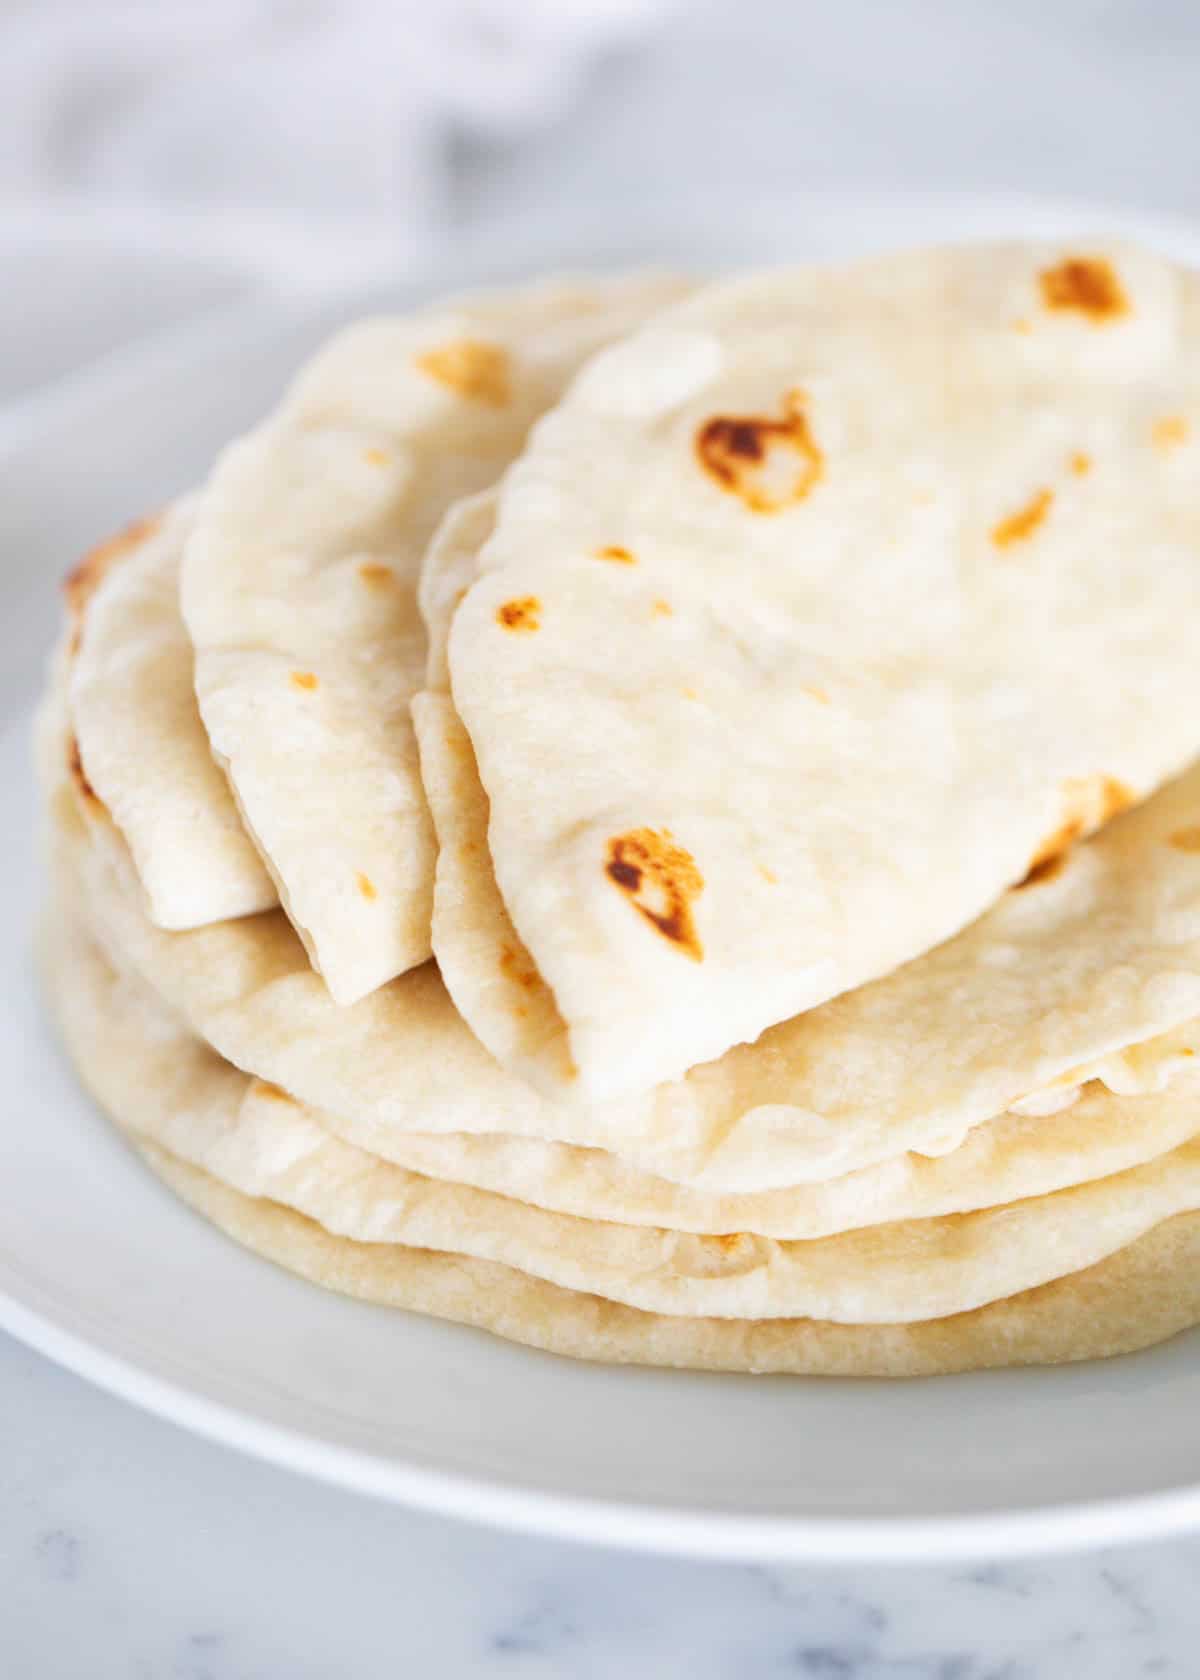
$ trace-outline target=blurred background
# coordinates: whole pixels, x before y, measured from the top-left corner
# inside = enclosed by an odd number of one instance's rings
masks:
[[[1200,215],[1200,4],[1189,0],[664,0],[0,0],[0,403],[60,377],[124,341],[267,289],[306,297],[411,268],[467,236],[518,241],[527,222],[590,218],[601,228],[691,205],[710,209],[767,199],[798,218],[814,197],[856,191],[1037,195]]]

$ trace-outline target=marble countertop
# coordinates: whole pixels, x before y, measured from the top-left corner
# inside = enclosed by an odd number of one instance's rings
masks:
[[[1036,1680],[1195,1676],[1200,1539],[1059,1560],[937,1567],[806,1569],[698,1563],[635,1556],[499,1533],[376,1504],[242,1458],[109,1398],[0,1335],[0,1674],[9,1680],[531,1680],[535,1677],[641,1680]]]
[[[787,1674],[826,1680],[1129,1680],[1138,1675],[1195,1676],[1200,1617],[1200,1538],[1083,1557],[956,1567],[778,1569],[662,1561],[509,1536],[370,1503],[244,1459],[134,1411],[0,1335],[0,1677],[8,1680],[466,1680],[491,1676],[735,1680]],[[694,0],[651,48],[605,67],[551,145],[530,143],[457,158],[453,216],[475,224],[568,201],[618,216],[629,200],[683,191],[796,191],[833,185],[1016,188],[1200,214],[1200,10],[1188,0],[1055,0],[962,0],[840,0],[836,8],[773,0],[738,8]],[[104,308],[84,319],[69,288],[39,288],[0,321],[0,398],[62,373],[64,355],[75,364],[153,324],[226,298],[226,281],[180,279],[173,263],[169,289],[142,272],[126,312],[119,277],[101,292]]]

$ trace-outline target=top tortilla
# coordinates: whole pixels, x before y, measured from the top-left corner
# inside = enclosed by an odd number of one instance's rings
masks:
[[[1200,283],[1147,252],[1099,245],[964,247],[740,279],[699,292],[590,364],[505,478],[480,577],[456,612],[448,646],[453,698],[471,737],[490,807],[490,856],[508,914],[567,1027],[564,1081],[590,1102],[653,1087],[938,945],[979,915],[1004,889],[1181,769],[1200,747],[1200,672],[1186,632],[1200,603]]]

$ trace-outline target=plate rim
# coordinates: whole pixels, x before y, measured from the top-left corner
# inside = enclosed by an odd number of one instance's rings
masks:
[[[1200,1525],[1200,1478],[1153,1492],[939,1516],[762,1515],[547,1492],[498,1475],[433,1468],[340,1443],[214,1397],[90,1338],[57,1306],[38,1302],[0,1269],[0,1330],[101,1389],[215,1443],[350,1491],[513,1531],[647,1552],[746,1562],[940,1562],[978,1557],[1034,1556],[1173,1535]],[[83,408],[113,401],[140,384],[287,327],[348,309],[391,283],[400,297],[419,288],[462,285],[462,275],[495,267],[496,252],[569,250],[593,235],[602,254],[618,236],[634,238],[661,227],[678,239],[691,226],[712,230],[717,219],[704,200],[640,206],[616,228],[610,215],[536,215],[497,226],[484,222],[457,246],[412,269],[316,297],[259,296],[125,345],[0,412],[0,460],[45,440]],[[1005,193],[863,193],[813,191],[760,201],[738,212],[736,223],[808,212],[832,225],[853,220],[890,228],[929,217],[953,223],[967,239],[1023,225],[1030,236],[1074,229],[1106,230],[1200,254],[1200,220],[1094,202]]]

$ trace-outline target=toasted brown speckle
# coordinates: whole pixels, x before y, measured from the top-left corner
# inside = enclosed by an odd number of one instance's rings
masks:
[[[113,564],[139,547],[159,528],[162,519],[158,514],[134,520],[113,536],[89,550],[63,580],[63,592],[72,623],[69,651],[73,654],[78,651],[87,605]]]
[[[72,732],[67,743],[67,763],[69,776],[77,792],[85,806],[97,812],[104,812],[105,808],[89,779],[83,765],[78,739]]]
[[[1136,794],[1116,778],[1100,774],[1089,777],[1067,779],[1062,788],[1063,814],[1057,827],[1048,834],[1034,854],[1022,885],[1051,878],[1043,866],[1064,855],[1079,839],[1092,832],[1135,802]]]
[[[508,944],[503,944],[501,948],[499,963],[500,971],[515,983],[527,990],[532,990],[539,985],[540,977],[536,969],[529,960]]]
[[[1152,440],[1156,448],[1164,453],[1168,453],[1184,444],[1189,439],[1190,427],[1187,417],[1174,415],[1162,417],[1154,423],[1152,430]]]
[[[822,705],[827,706],[831,703],[829,694],[823,687],[813,684],[805,684],[802,689],[805,694]]]
[[[363,562],[358,567],[358,574],[361,580],[373,588],[389,588],[395,584],[396,580],[395,574],[390,567],[384,564],[375,562]]]
[[[1178,850],[1191,853],[1200,853],[1200,825],[1192,825],[1177,830],[1169,836],[1168,844]]]
[[[1054,500],[1053,492],[1047,488],[1038,489],[1025,505],[1000,521],[992,530],[992,541],[998,547],[1007,547],[1030,538],[1046,519]]]
[[[510,399],[510,366],[508,352],[501,347],[478,340],[463,339],[430,350],[417,357],[415,365],[422,373],[468,400],[482,402],[495,407],[504,406]]]
[[[614,563],[625,565],[633,565],[637,563],[635,555],[626,547],[619,545],[607,545],[595,551],[596,558]]]
[[[775,514],[804,500],[820,480],[824,470],[824,456],[810,429],[803,393],[793,389],[784,399],[782,419],[760,416],[715,416],[702,425],[695,437],[695,451],[703,469],[721,489],[740,498],[746,507],[756,513]]]
[[[1104,325],[1130,312],[1130,304],[1115,269],[1107,259],[1098,257],[1068,258],[1056,266],[1042,271],[1039,278],[1043,304],[1050,311],[1071,311],[1084,315],[1096,325]]]
[[[692,912],[692,903],[703,891],[704,881],[692,855],[675,841],[670,832],[644,828],[610,839],[605,873],[626,894],[640,915],[696,962],[704,959]]]
[[[361,896],[368,901],[374,901],[377,897],[377,891],[369,876],[362,872],[357,872],[355,877],[358,890]]]
[[[314,691],[319,687],[319,680],[314,673],[306,671],[292,671],[290,678],[292,685],[298,689],[309,692]]]
[[[671,616],[673,613],[673,609],[669,602],[661,598],[656,598],[653,603],[652,609],[654,616]]]
[[[766,865],[760,864],[757,867],[761,877],[770,884],[778,884],[778,877],[776,873]]]
[[[496,613],[497,622],[505,629],[516,632],[532,632],[541,628],[540,616],[541,604],[537,597],[528,596],[507,601],[499,606]]]
[[[1052,880],[1062,872],[1066,862],[1068,851],[1064,850],[1048,856],[1033,864],[1023,879],[1016,884],[1018,890],[1026,888]]]
[[[255,1094],[260,1097],[274,1101],[293,1105],[297,1100],[277,1084],[259,1079],[253,1079],[252,1086]]]
[[[1091,456],[1084,452],[1075,452],[1070,456],[1069,464],[1071,472],[1077,476],[1085,476],[1090,472],[1092,465]]]
[[[389,454],[381,448],[375,447],[369,447],[363,451],[363,459],[368,465],[379,466],[386,465],[390,459]]]

